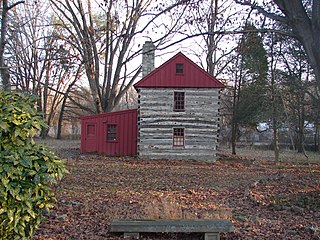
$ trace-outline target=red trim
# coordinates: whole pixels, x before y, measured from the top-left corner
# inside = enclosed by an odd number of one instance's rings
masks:
[[[185,135],[184,128],[173,128],[173,147],[181,147],[185,146]]]

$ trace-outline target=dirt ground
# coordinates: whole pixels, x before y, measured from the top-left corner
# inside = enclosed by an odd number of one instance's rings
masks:
[[[51,140],[47,143],[60,156],[66,159],[66,163],[70,173],[66,175],[59,185],[54,186],[58,203],[43,223],[34,238],[38,240],[50,239],[54,240],[89,239],[122,239],[121,235],[115,235],[108,232],[110,223],[114,219],[211,219],[216,218],[229,219],[234,225],[235,229],[233,233],[222,234],[222,239],[320,239],[320,157],[318,153],[309,154],[310,165],[306,164],[306,159],[301,155],[284,150],[281,155],[283,162],[276,166],[273,161],[273,153],[269,151],[258,151],[250,149],[239,149],[239,156],[235,157],[228,154],[228,149],[222,150],[220,159],[213,163],[192,161],[144,160],[122,157],[111,157],[79,154],[79,141],[61,141]],[[203,239],[203,235],[195,234],[142,234],[142,239]]]

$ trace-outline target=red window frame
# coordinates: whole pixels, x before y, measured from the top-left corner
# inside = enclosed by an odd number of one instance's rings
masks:
[[[174,111],[185,111],[185,93],[183,92],[174,92]]]
[[[107,124],[107,142],[116,142],[117,140],[117,125],[115,124]]]
[[[185,133],[184,128],[173,128],[173,146],[176,147],[181,147],[185,146]]]

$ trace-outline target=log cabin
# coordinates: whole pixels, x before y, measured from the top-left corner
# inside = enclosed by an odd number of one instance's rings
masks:
[[[121,115],[116,112],[85,117],[82,118],[81,153],[94,152],[110,155],[121,155],[126,152],[144,159],[187,159],[211,161],[215,161],[218,148],[219,136],[219,122],[220,92],[224,85],[180,52],[154,70],[154,45],[150,42],[145,42],[143,50],[142,80],[133,85],[138,93],[138,110],[121,111]],[[91,144],[88,143],[88,122],[89,118],[91,122]],[[123,117],[131,120],[127,122],[126,131],[122,131],[124,121]],[[94,128],[97,136],[92,134]],[[130,133],[130,137],[126,136],[126,132]],[[123,150],[130,147],[130,151]],[[125,115],[130,113],[130,117]],[[133,151],[132,146],[136,147]]]

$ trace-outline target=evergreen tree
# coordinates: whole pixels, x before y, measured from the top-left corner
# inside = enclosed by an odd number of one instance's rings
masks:
[[[257,32],[257,30],[253,24],[247,23],[244,29],[246,33],[241,38],[238,48],[238,52],[242,58],[241,63],[242,75],[240,85],[241,90],[239,98],[239,104],[237,110],[237,118],[239,123],[245,125],[254,125],[263,118],[266,102],[266,95],[267,77],[268,69],[267,54],[263,44],[263,41]]]
[[[232,147],[232,154],[235,154],[235,148],[239,124],[245,126],[255,126],[262,118],[265,107],[266,99],[266,95],[267,75],[268,69],[267,54],[265,48],[264,48],[262,39],[257,32],[257,30],[253,24],[247,23],[244,29],[245,34],[241,38],[237,48],[236,67],[237,71],[235,79],[233,99],[232,133],[231,139]]]

